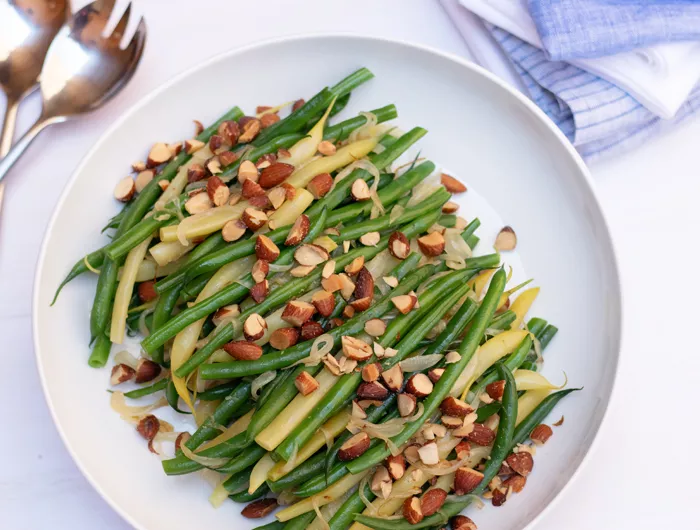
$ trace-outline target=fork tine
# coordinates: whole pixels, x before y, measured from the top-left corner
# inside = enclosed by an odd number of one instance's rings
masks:
[[[124,35],[125,30],[127,26],[131,11],[132,4],[130,2],[127,7],[122,16],[115,27],[112,33],[112,36],[119,39]]]
[[[143,17],[141,17],[138,25],[133,35],[126,48],[131,49],[137,47],[142,47],[145,41],[146,35],[146,25],[145,21]]]

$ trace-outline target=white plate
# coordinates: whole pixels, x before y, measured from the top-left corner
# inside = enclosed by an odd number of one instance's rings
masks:
[[[108,408],[107,372],[88,369],[88,317],[94,290],[94,277],[82,277],[68,286],[54,308],[48,307],[55,288],[77,258],[106,242],[99,230],[118,207],[112,197],[113,185],[154,141],[171,141],[192,135],[192,118],[210,123],[234,103],[246,109],[310,95],[361,66],[368,66],[377,77],[355,92],[345,115],[395,102],[403,129],[421,124],[431,132],[419,143],[423,153],[451,170],[481,194],[518,234],[518,252],[528,272],[543,289],[531,314],[542,316],[561,329],[546,353],[545,373],[554,381],[562,381],[565,370],[570,384],[586,389],[566,399],[555,412],[551,422],[565,414],[566,422],[539,453],[527,488],[500,509],[488,508],[472,515],[483,528],[520,529],[533,522],[571,479],[589,450],[603,418],[610,397],[618,360],[621,320],[619,283],[611,240],[585,166],[560,132],[532,103],[483,70],[459,58],[415,45],[348,35],[300,37],[273,41],[221,55],[178,77],[144,99],[112,127],[93,148],[73,176],[58,205],[48,229],[39,261],[34,294],[34,336],[38,364],[47,400],[60,433],[77,464],[101,495],[130,523],[141,529],[252,527],[257,525],[239,516],[240,507],[230,503],[216,511],[207,502],[210,487],[199,476],[165,477],[158,460],[145,449],[144,441]],[[498,228],[497,219],[478,233],[488,242]],[[477,206],[464,216],[488,214]]]

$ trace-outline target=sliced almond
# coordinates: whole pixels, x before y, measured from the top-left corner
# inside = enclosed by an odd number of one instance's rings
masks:
[[[307,396],[319,388],[319,383],[312,375],[305,371],[301,371],[295,379],[295,385],[298,390],[303,396]]]
[[[434,368],[430,370],[429,369],[428,376],[433,383],[437,383],[443,374],[445,370],[444,368]]]
[[[403,314],[407,314],[415,307],[417,299],[409,294],[392,297],[391,300],[392,302],[399,312]]]
[[[158,186],[162,189],[160,190],[164,191],[169,187],[170,183],[169,181],[165,179],[162,179],[158,181]]]
[[[387,458],[386,463],[387,469],[392,479],[397,480],[401,479],[404,475],[406,467],[405,457],[401,454],[397,455],[392,455]]]
[[[262,127],[260,120],[256,118],[248,117],[244,117],[239,120],[239,125],[242,129],[241,134],[239,138],[239,143],[247,143],[251,142],[256,138],[260,131]]]
[[[403,233],[399,231],[395,231],[389,236],[388,249],[392,256],[401,260],[405,259],[411,252],[409,241]]]
[[[205,143],[195,138],[185,141],[185,151],[189,156],[204,147]]]
[[[356,179],[353,183],[351,187],[351,194],[354,200],[359,201],[364,201],[370,199],[370,192],[368,184],[362,179]]]
[[[421,461],[426,465],[434,465],[438,464],[440,460],[439,455],[437,444],[433,442],[424,445],[418,450],[418,454]]]
[[[343,310],[342,314],[345,318],[349,319],[353,317],[354,317],[356,311],[354,306],[351,304],[346,306]]]
[[[330,256],[328,252],[323,248],[314,244],[302,244],[295,250],[294,255],[295,260],[301,265],[308,266],[316,266],[328,260]]]
[[[325,156],[329,156],[335,154],[337,149],[335,145],[331,141],[324,140],[319,143],[318,148],[318,152]]]
[[[365,323],[364,328],[365,332],[369,335],[373,337],[378,337],[384,334],[386,330],[386,324],[383,320],[379,319],[371,319]]]
[[[423,254],[429,257],[434,257],[439,255],[444,251],[445,245],[445,241],[443,235],[439,232],[436,231],[421,237],[417,241],[420,249]]]
[[[458,211],[459,207],[460,206],[456,203],[451,201],[447,201],[442,207],[442,213],[445,214],[453,214]]]
[[[244,335],[248,341],[255,341],[262,338],[267,328],[267,324],[264,318],[257,313],[253,313],[245,320],[243,328]]]
[[[293,327],[283,327],[275,330],[270,336],[269,342],[272,347],[278,350],[283,350],[295,345],[299,339],[300,333],[298,329]]]
[[[132,170],[137,173],[141,172],[147,169],[145,163],[141,161],[138,161],[131,164]]]
[[[285,321],[294,326],[299,327],[311,318],[316,310],[312,304],[298,300],[294,300],[287,303],[281,317]]]
[[[494,248],[498,251],[510,251],[516,248],[517,242],[517,238],[515,233],[513,229],[509,226],[504,226],[499,233],[494,244]]]
[[[361,419],[365,419],[367,418],[367,414],[364,410],[358,403],[357,401],[353,400],[352,404],[352,408],[351,415],[354,418]]]
[[[253,266],[251,271],[251,275],[254,281],[258,283],[264,280],[267,276],[269,272],[269,262],[263,259],[258,259]]]
[[[363,381],[368,382],[376,381],[379,377],[381,373],[382,369],[381,364],[374,362],[376,363],[370,363],[366,365],[362,368],[361,375]]]
[[[259,179],[259,175],[258,170],[253,162],[249,160],[245,160],[241,162],[239,167],[237,176],[239,183],[243,183],[247,178],[257,183]]]
[[[392,276],[386,276],[388,277],[383,277],[383,280],[389,287],[394,288],[398,286],[398,280],[396,277]]]
[[[272,113],[266,113],[260,117],[261,127],[264,129],[281,120],[278,114]]]
[[[345,273],[341,273],[337,275],[341,284],[341,294],[345,300],[349,300],[355,291],[356,285]]]
[[[347,357],[354,360],[361,361],[369,359],[372,355],[372,349],[369,345],[362,341],[353,337],[347,336],[342,336],[341,341],[343,353]]]
[[[163,143],[156,143],[149,152],[146,163],[147,168],[153,168],[162,164],[170,160],[173,155],[167,144]]]
[[[220,178],[216,176],[212,176],[207,181],[207,193],[214,206],[222,206],[228,203],[230,193],[229,188],[222,182]]]
[[[419,398],[425,397],[433,391],[433,384],[428,377],[428,376],[422,373],[417,373],[410,377],[406,385],[406,392],[414,395]]]
[[[343,280],[339,274],[333,274],[327,278],[322,279],[321,283],[324,290],[333,293],[339,291],[343,288],[344,284]]]
[[[279,209],[284,203],[286,200],[286,190],[281,187],[275,187],[268,193],[268,197],[272,205],[275,210]]]
[[[445,356],[445,363],[448,364],[453,364],[459,362],[461,359],[461,355],[456,351],[449,351]]]
[[[214,156],[207,160],[205,164],[208,171],[213,175],[218,174],[222,172],[221,164],[220,160],[218,156]]]
[[[358,273],[364,266],[365,260],[364,256],[360,256],[356,258],[344,268],[345,272],[350,275],[354,275]]]
[[[492,400],[499,400],[502,398],[505,388],[505,380],[500,380],[489,384],[485,388],[486,392]]]
[[[397,396],[397,406],[400,413],[401,417],[408,417],[414,414],[416,409],[417,401],[415,395],[404,393],[402,393]]]
[[[462,426],[463,420],[460,418],[452,416],[443,415],[441,418],[441,421],[444,426],[449,429],[457,429]]]
[[[391,477],[386,467],[380,465],[377,468],[372,478],[370,485],[371,491],[375,493],[375,495],[383,499],[388,499],[392,489],[392,482]]]
[[[381,376],[386,386],[392,391],[397,392],[401,389],[404,380],[403,373],[399,364],[398,363],[390,368],[382,372]]]
[[[227,242],[231,242],[236,241],[241,238],[244,234],[247,228],[245,224],[240,220],[230,220],[224,225],[222,229],[222,233],[223,239]]]
[[[213,205],[207,193],[199,193],[189,198],[185,203],[185,208],[187,212],[191,215],[195,215],[207,211],[213,207]]]
[[[243,213],[241,218],[247,227],[254,231],[258,230],[267,223],[268,219],[267,215],[263,212],[257,209],[249,207],[245,209]]]
[[[286,246],[294,246],[299,245],[308,234],[310,227],[310,220],[306,215],[302,214],[295,221],[287,236],[285,243]]]
[[[140,193],[146,186],[149,183],[154,179],[155,173],[153,170],[148,169],[143,171],[139,172],[135,179],[135,188],[136,192]]]
[[[127,176],[119,181],[116,186],[114,190],[114,195],[116,199],[122,202],[128,202],[133,196],[136,190],[136,188],[134,180],[131,176]]]
[[[510,454],[506,459],[506,461],[512,470],[524,477],[528,476],[532,470],[534,462],[532,456],[529,452],[522,451],[520,452]]]
[[[212,317],[212,321],[215,326],[217,326],[226,319],[231,319],[237,317],[240,313],[240,308],[236,303],[231,305],[225,306],[217,310]]]
[[[381,238],[379,232],[370,232],[363,235],[359,238],[360,243],[366,246],[376,246],[379,242]]]
[[[459,181],[455,178],[447,174],[443,173],[441,175],[441,182],[444,187],[451,193],[456,194],[466,192],[467,190],[466,186]]]
[[[297,278],[306,276],[312,272],[316,268],[313,266],[301,266],[301,265],[293,268],[289,271],[292,276]]]
[[[336,264],[335,260],[328,260],[324,265],[322,272],[322,278],[326,279],[330,277],[330,276],[334,274],[336,266]]]

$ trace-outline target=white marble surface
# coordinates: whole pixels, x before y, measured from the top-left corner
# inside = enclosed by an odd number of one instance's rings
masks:
[[[97,495],[72,462],[52,425],[36,373],[31,336],[31,296],[34,267],[47,221],[63,187],[76,164],[110,123],[143,95],[177,73],[220,51],[274,36],[317,31],[345,31],[407,39],[466,56],[468,50],[436,2],[429,0],[354,0],[350,2],[262,0],[247,3],[206,0],[142,0],[140,7],[148,19],[149,37],[142,66],[128,88],[106,108],[82,120],[45,132],[11,173],[0,225],[0,335],[3,339],[3,381],[0,397],[4,410],[0,449],[4,462],[0,469],[0,527],[11,529],[128,528],[127,524]],[[694,414],[700,404],[696,388],[700,382],[700,351],[685,330],[694,326],[700,285],[694,274],[699,253],[697,245],[700,150],[700,119],[630,154],[591,167],[617,245],[625,298],[622,360],[613,402],[592,454],[576,479],[535,527],[540,530],[695,528],[700,528],[700,516],[695,508],[696,490],[685,479],[693,473],[693,452],[700,433]],[[38,111],[36,100],[23,107],[21,124],[26,128]],[[85,353],[65,351],[65,356]]]

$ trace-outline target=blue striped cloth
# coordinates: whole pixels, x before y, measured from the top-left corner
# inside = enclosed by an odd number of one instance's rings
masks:
[[[694,0],[528,0],[528,7],[549,59],[564,60],[598,57],[669,42],[691,40],[700,40],[700,1]]]
[[[510,60],[523,81],[531,98],[557,125],[583,156],[589,160],[622,152],[637,146],[650,137],[678,124],[700,109],[700,86],[696,87],[687,101],[672,120],[663,120],[646,109],[635,99],[619,87],[569,63],[549,60],[545,52],[490,24],[486,26]]]

